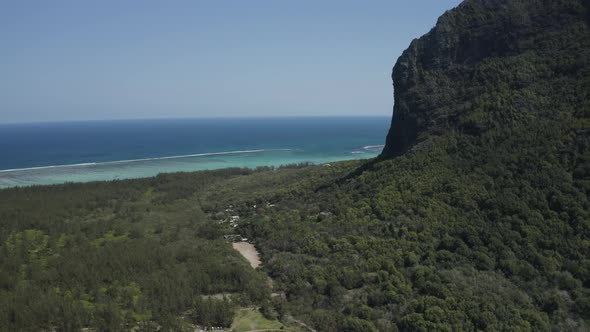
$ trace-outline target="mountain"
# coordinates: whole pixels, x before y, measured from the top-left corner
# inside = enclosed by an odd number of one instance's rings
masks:
[[[418,144],[450,131],[479,136],[497,127],[525,125],[540,118],[568,117],[568,121],[577,121],[580,128],[587,127],[589,103],[588,99],[589,83],[590,32],[588,28],[588,1],[561,0],[557,1],[533,0],[520,1],[502,0],[468,0],[441,16],[436,25],[428,34],[412,42],[396,63],[392,75],[395,91],[394,113],[383,156],[400,155]]]
[[[468,0],[444,14],[430,32],[413,42],[395,64],[392,75],[395,95],[392,123],[382,155],[333,183],[318,180],[313,190],[297,188],[272,199],[285,209],[252,218],[248,231],[264,255],[265,269],[277,282],[275,286],[285,292],[289,310],[321,331],[462,331],[483,330],[586,331],[590,329],[590,94],[590,13],[588,0]]]

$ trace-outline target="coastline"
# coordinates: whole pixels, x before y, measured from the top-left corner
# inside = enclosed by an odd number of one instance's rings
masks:
[[[228,155],[237,154],[256,153],[278,151],[289,151],[292,149],[274,149],[266,150],[260,149],[258,150],[248,150],[234,151],[218,152],[202,153],[183,155],[159,157],[134,159],[119,160],[100,162],[91,162],[74,164],[54,165],[22,168],[6,169],[0,169],[0,173],[14,172],[55,168],[77,167],[103,164],[102,165],[112,164],[129,163],[147,161],[162,160],[187,158],[196,157],[220,155]]]
[[[68,183],[72,182],[77,183],[128,179],[152,177],[162,173],[187,172],[237,167],[252,168],[268,166],[277,167],[290,164],[305,163],[320,164],[339,161],[375,158],[380,153],[382,145],[371,145],[346,153],[310,153],[297,149],[265,149],[216,152],[185,155],[101,162],[94,162],[66,165],[54,165],[16,169],[0,170],[0,189],[38,185],[47,185]]]
[[[0,188],[23,186],[59,184],[69,182],[85,182],[152,177],[160,173],[187,172],[237,167],[254,168],[261,166],[278,166],[297,163],[319,164],[343,160],[372,158],[381,152],[383,140],[390,120],[384,117],[370,117],[310,118],[284,118],[245,119],[233,118],[223,119],[147,120],[63,123],[3,125],[0,135]]]

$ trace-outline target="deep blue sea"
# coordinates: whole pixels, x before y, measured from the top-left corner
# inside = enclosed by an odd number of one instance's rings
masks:
[[[390,123],[390,117],[304,117],[298,118],[226,118],[204,119],[130,120],[51,123],[0,124],[0,188],[20,185],[49,184],[152,176],[162,172],[186,171],[232,167],[250,167],[304,162],[321,163],[347,159],[372,158],[381,152]]]

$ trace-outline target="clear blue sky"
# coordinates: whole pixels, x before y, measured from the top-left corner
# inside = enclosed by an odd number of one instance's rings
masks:
[[[0,2],[0,122],[22,122],[130,118],[238,116],[347,115],[390,115],[392,110],[391,67],[411,40],[427,32],[444,11],[458,5],[459,0],[370,1],[270,0],[199,1],[103,0],[91,1],[69,0],[19,0]]]

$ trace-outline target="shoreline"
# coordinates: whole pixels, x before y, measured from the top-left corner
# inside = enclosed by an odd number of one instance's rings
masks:
[[[40,166],[9,169],[0,169],[0,173],[18,172],[21,171],[37,170],[54,168],[78,167],[99,165],[116,164],[140,162],[145,161],[168,160],[188,158],[196,157],[237,154],[260,153],[268,152],[291,151],[294,149],[284,148],[282,149],[268,149],[246,150],[201,153],[182,155],[158,157],[133,159],[98,162],[91,162],[71,164],[55,165]]]
[[[179,158],[163,158],[143,160],[127,163],[122,162],[90,163],[78,164],[74,166],[31,168],[12,171],[0,172],[0,189],[19,188],[41,185],[56,185],[68,183],[81,183],[146,178],[153,177],[163,173],[191,172],[235,168],[279,167],[294,164],[309,163],[315,165],[341,161],[369,159],[376,157],[380,151],[367,151],[361,154],[349,153],[345,155],[315,155],[302,153],[296,150],[264,150],[264,152],[246,153],[221,153]]]

